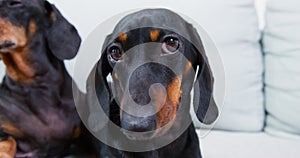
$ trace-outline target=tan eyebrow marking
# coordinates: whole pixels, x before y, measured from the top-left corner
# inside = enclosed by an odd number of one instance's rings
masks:
[[[184,72],[186,76],[188,72],[189,74],[189,72],[192,67],[192,63],[189,61],[188,61],[185,68],[185,72]]]
[[[53,22],[57,20],[57,18],[55,12],[51,12],[50,15],[51,22]]]
[[[125,42],[127,40],[128,36],[126,33],[121,33],[118,37],[118,38],[121,42]]]
[[[160,30],[152,30],[150,33],[150,37],[152,41],[156,41],[158,39],[160,32]]]
[[[31,20],[29,24],[29,32],[31,37],[34,36],[35,33],[37,29],[36,23],[32,20]]]

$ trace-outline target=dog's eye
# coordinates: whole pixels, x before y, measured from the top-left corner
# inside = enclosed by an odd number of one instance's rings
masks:
[[[21,0],[11,0],[8,4],[9,7],[19,7],[24,5],[22,3]]]
[[[163,42],[162,46],[163,52],[164,50],[164,53],[168,54],[172,54],[176,53],[180,46],[180,42],[178,38],[176,37],[169,36],[171,37],[166,37]]]
[[[123,53],[121,49],[119,49],[121,48],[117,46],[113,46],[109,48],[109,54],[110,58],[114,60],[115,61],[119,61],[122,57]]]

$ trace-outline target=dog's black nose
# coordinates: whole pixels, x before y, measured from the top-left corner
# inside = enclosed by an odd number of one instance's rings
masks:
[[[11,42],[5,42],[1,43],[0,41],[0,49],[7,48],[11,47],[15,45],[15,43]]]
[[[130,131],[137,132],[147,132],[152,131],[156,129],[156,120],[155,116],[141,117],[137,117],[130,115],[125,112],[123,112],[123,114],[121,124],[122,128],[123,128]]]

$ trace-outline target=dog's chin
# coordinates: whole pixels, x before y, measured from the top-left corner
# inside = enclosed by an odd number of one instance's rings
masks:
[[[171,128],[174,124],[175,120],[173,118],[168,124],[163,127],[152,131],[136,132],[124,129],[121,129],[121,131],[128,139],[136,141],[148,140],[153,139],[157,137],[160,137],[168,135],[168,133]]]
[[[154,136],[155,131],[151,131],[139,132],[128,131],[128,130],[123,129],[121,130],[124,135],[130,140],[137,141],[149,140],[153,138]]]

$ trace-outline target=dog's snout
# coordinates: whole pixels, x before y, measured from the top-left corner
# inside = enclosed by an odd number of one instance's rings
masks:
[[[135,132],[145,132],[152,131],[156,129],[156,120],[155,116],[141,117],[139,117],[133,116],[124,112],[123,115],[121,123],[122,128],[126,129],[127,130]]]
[[[147,90],[146,92],[144,91],[138,91],[140,92],[135,92],[131,94],[132,99],[139,105],[144,105],[149,104],[151,100],[150,95],[149,97]]]
[[[139,67],[131,74],[129,82],[129,91],[132,98],[137,104],[142,105],[146,105],[150,103],[152,98],[150,96],[149,91],[152,85],[152,87],[154,89],[152,90],[158,92],[156,93],[161,92],[161,87],[153,86],[153,85],[158,84],[159,84],[163,87],[167,87],[168,83],[170,83],[173,77],[176,76],[174,72],[169,68],[161,64],[157,63],[148,63]]]

